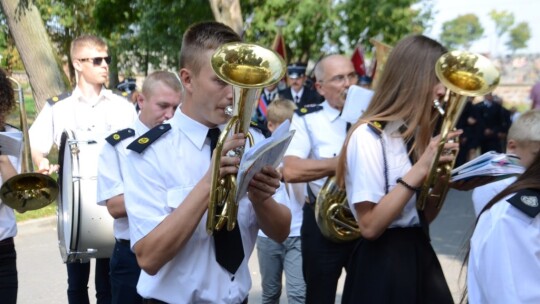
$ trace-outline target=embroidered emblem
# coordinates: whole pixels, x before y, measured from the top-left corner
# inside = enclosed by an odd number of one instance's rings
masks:
[[[120,135],[118,134],[114,134],[113,137],[114,140],[119,140],[120,139]]]
[[[149,139],[148,137],[143,137],[139,139],[138,142],[140,144],[144,144],[148,143]]]
[[[55,96],[51,99],[55,102],[56,102],[60,99],[56,96]]]
[[[528,196],[524,195],[519,199],[526,205],[530,207],[538,207],[538,201],[537,197],[533,196]]]
[[[307,108],[304,108],[300,109],[300,112],[303,113],[307,113],[308,109],[307,111]]]

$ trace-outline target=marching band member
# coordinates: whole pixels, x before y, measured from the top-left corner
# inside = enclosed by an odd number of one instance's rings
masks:
[[[210,59],[216,49],[224,43],[241,41],[240,37],[230,28],[218,22],[205,22],[193,25],[184,33],[180,55],[180,77],[185,89],[184,98],[170,124],[164,124],[152,129],[128,147],[126,173],[124,177],[125,203],[129,221],[131,245],[142,271],[137,287],[138,293],[144,298],[143,303],[246,303],[251,283],[248,261],[254,247],[259,227],[268,236],[281,243],[288,235],[291,215],[287,207],[278,203],[288,199],[277,170],[268,165],[256,174],[249,184],[247,195],[240,199],[236,227],[228,233],[226,227],[210,236],[206,230],[206,217],[211,187],[211,161],[213,148],[221,131],[218,127],[229,121],[224,109],[232,104],[232,86],[219,79],[212,69]],[[226,156],[228,151],[245,145],[245,134],[235,134],[225,141],[221,158],[220,175],[236,174],[240,159],[235,156]],[[253,130],[255,143],[263,138],[262,134]],[[225,244],[221,244],[222,237],[230,238]]]
[[[436,255],[430,243],[426,225],[436,217],[438,211],[433,202],[428,202],[425,211],[425,223],[421,213],[416,210],[416,194],[430,170],[431,163],[437,151],[440,136],[431,138],[438,113],[432,105],[433,99],[439,99],[445,95],[446,89],[438,80],[435,74],[435,63],[447,50],[437,42],[422,35],[414,35],[403,39],[393,48],[369,106],[361,118],[351,129],[340,156],[337,175],[339,184],[344,182],[348,201],[362,235],[352,255],[341,303],[454,303]],[[444,154],[439,162],[447,162],[453,160],[453,154]],[[458,143],[446,143],[444,149],[457,149]],[[456,138],[461,131],[449,132],[448,139]]]
[[[299,109],[293,117],[291,126],[296,132],[284,157],[283,175],[286,182],[293,183],[304,182],[308,183],[306,189],[308,196],[303,209],[303,218],[301,230],[301,237],[304,280],[306,281],[306,303],[334,303],[337,285],[342,269],[346,267],[355,242],[336,243],[325,238],[320,231],[315,220],[314,209],[315,199],[327,177],[334,175],[337,163],[337,158],[346,135],[347,129],[347,122],[340,117],[348,87],[357,83],[357,75],[350,59],[340,55],[331,55],[322,59],[315,68],[316,88],[326,101],[319,105]]]
[[[149,75],[145,80],[142,87],[142,92],[138,96],[139,116],[133,125],[133,129],[129,128],[114,133],[107,138],[107,142],[100,154],[98,164],[97,197],[98,204],[107,206],[108,211],[114,219],[114,232],[116,240],[115,246],[110,263],[110,274],[112,298],[112,303],[141,303],[142,299],[137,293],[136,288],[140,272],[134,253],[131,251],[128,221],[124,203],[123,171],[121,167],[125,165],[126,148],[131,141],[156,126],[173,117],[174,113],[182,98],[182,86],[178,78],[172,73],[164,71],[158,71]]]
[[[104,84],[107,82],[110,59],[106,44],[101,38],[91,35],[84,35],[73,40],[70,51],[73,66],[78,79],[76,87],[71,94],[63,99],[54,98],[49,100],[39,114],[29,130],[30,142],[34,164],[38,166],[41,173],[50,174],[58,170],[59,166],[55,164],[51,164],[46,157],[53,144],[60,145],[62,133],[66,130],[73,130],[80,138],[91,139],[101,139],[113,132],[130,126],[136,118],[135,108],[125,99],[104,88]],[[68,302],[74,304],[89,303],[88,292],[88,282],[90,270],[90,262],[83,263],[75,262],[66,264],[68,273]],[[95,277],[97,304],[110,303],[111,298],[109,276],[109,259],[96,259],[96,273]]]
[[[0,296],[2,303],[13,304],[17,303],[18,281],[16,259],[16,252],[13,239],[17,233],[16,221],[14,211],[0,200]],[[16,105],[13,88],[3,69],[0,69],[0,132],[21,132],[6,123],[7,116]],[[0,185],[17,174],[16,168],[20,169],[20,157],[0,154]]]
[[[474,232],[470,241],[470,253],[468,259],[467,281],[468,303],[474,304],[485,303],[493,304],[504,303],[540,303],[540,255],[540,204],[540,153],[537,152],[529,167],[517,180],[498,194],[489,202],[478,218]],[[540,141],[536,140],[533,144],[540,145]]]

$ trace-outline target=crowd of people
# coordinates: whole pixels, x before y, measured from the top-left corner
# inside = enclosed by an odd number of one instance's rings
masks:
[[[113,219],[111,258],[96,258],[95,282],[97,303],[247,303],[252,280],[247,262],[257,245],[263,303],[278,303],[283,291],[282,276],[285,276],[288,303],[335,303],[339,277],[346,271],[342,303],[455,303],[430,240],[429,225],[439,215],[438,197],[444,195],[437,181],[422,208],[416,203],[431,166],[456,161],[461,164],[473,158],[478,151],[506,152],[520,159],[524,173],[496,183],[487,184],[473,196],[480,206],[468,258],[468,303],[511,303],[540,301],[540,260],[537,255],[540,229],[540,110],[532,110],[513,118],[490,92],[478,104],[469,99],[456,130],[450,132],[443,144],[437,130],[440,114],[433,106],[433,100],[444,100],[447,90],[435,75],[435,62],[447,51],[439,42],[419,34],[402,38],[391,51],[367,109],[353,125],[342,117],[348,91],[354,85],[369,87],[370,79],[357,74],[349,57],[338,54],[324,55],[313,68],[313,79],[309,79],[305,62],[287,65],[286,84],[276,82],[262,89],[248,134],[241,133],[221,134],[230,118],[225,109],[233,104],[233,87],[217,75],[210,59],[223,44],[243,41],[230,27],[216,21],[193,24],[183,35],[178,73],[156,71],[145,78],[141,90],[135,93],[134,82],[128,79],[124,83],[137,106],[105,87],[110,60],[106,43],[101,38],[87,34],[72,41],[71,58],[78,80],[73,92],[48,101],[29,130],[32,157],[41,174],[53,174],[64,164],[46,158],[53,145],[62,146],[67,129],[89,144],[103,145],[96,157],[96,208],[105,208]],[[213,186],[214,178],[223,179],[238,173],[241,149],[249,150],[289,119],[294,134],[279,166],[261,166],[250,178],[247,190],[231,208],[237,208],[236,220],[231,227],[207,227],[210,197],[229,194]],[[327,238],[316,221],[318,196],[330,177],[346,192],[347,204],[362,237],[338,242]],[[13,238],[17,232],[13,209],[0,202],[0,297],[4,303],[16,303],[17,291],[16,257]],[[68,303],[89,303],[88,286],[90,264],[87,256],[65,249],[76,257],[66,263]],[[13,91],[5,74],[0,72],[0,129],[13,130],[4,120],[13,107]],[[1,182],[20,172],[20,157],[0,155]]]

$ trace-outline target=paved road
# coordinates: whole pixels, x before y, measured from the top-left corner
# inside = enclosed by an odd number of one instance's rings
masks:
[[[66,269],[61,259],[57,243],[56,218],[47,218],[19,224],[19,234],[15,239],[18,256],[19,285],[18,304],[50,304],[67,303],[66,291],[67,285]],[[445,275],[457,302],[461,293],[460,275],[464,240],[470,234],[474,219],[474,214],[470,200],[470,192],[463,192],[451,191],[440,215],[431,227],[432,242],[442,263]],[[258,270],[257,254],[254,252],[250,261],[250,265],[253,281],[253,287],[249,297],[250,303],[261,303],[260,276]],[[90,283],[90,295],[94,294],[94,285]],[[283,294],[281,303],[287,303],[286,298]],[[342,287],[344,277],[343,275],[339,283]],[[340,303],[340,295],[337,296],[336,303]],[[91,299],[91,303],[95,303],[95,299]],[[94,277],[91,273],[91,283]]]

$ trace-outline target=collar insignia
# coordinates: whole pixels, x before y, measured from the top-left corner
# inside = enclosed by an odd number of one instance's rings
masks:
[[[539,206],[537,197],[535,196],[530,196],[522,195],[521,198],[521,202],[522,202],[526,205],[534,208]]]

